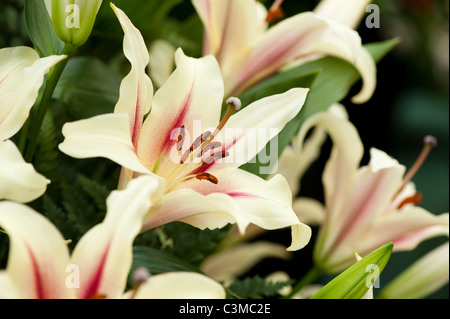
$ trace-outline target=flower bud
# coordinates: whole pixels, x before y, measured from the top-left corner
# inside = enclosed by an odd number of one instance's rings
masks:
[[[102,3],[102,0],[52,0],[51,11],[52,20],[55,31],[59,38],[66,43],[69,43],[78,47],[85,43],[91,32],[99,9]]]

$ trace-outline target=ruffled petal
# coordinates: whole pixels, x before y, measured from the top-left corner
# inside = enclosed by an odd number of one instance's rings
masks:
[[[296,250],[305,246],[309,241],[311,234],[311,229],[306,225],[299,221],[292,209],[292,195],[286,181],[281,175],[277,175],[267,181],[257,176],[240,169],[232,168],[226,168],[214,172],[214,175],[218,182],[217,184],[193,178],[177,185],[177,191],[186,191],[188,188],[200,194],[198,206],[203,198],[216,198],[221,202],[214,203],[212,207],[222,207],[223,211],[234,218],[243,234],[247,225],[251,223],[268,230],[278,229],[291,226],[295,228],[293,241],[288,250]],[[188,204],[184,203],[180,205],[179,211]],[[190,214],[194,215],[199,212],[191,211]],[[203,213],[207,211],[205,207]],[[198,215],[198,220],[202,217]]]
[[[111,5],[123,29],[124,33],[123,49],[125,55],[131,63],[131,69],[128,75],[122,81],[120,89],[120,96],[115,108],[115,113],[125,113],[129,115],[131,137],[135,147],[139,136],[143,121],[144,115],[150,111],[153,95],[153,88],[152,83],[146,72],[146,68],[149,62],[149,55],[143,38],[140,32],[132,23],[122,10],[116,7],[111,2]]]
[[[36,172],[34,168],[31,164],[25,162],[22,157],[20,152],[12,141],[8,140],[4,141],[0,141],[0,200],[7,199],[24,203],[29,202],[41,196],[46,190],[47,186],[50,182],[47,178]]]
[[[9,285],[13,284],[16,292],[22,299],[44,299],[67,298],[73,297],[73,292],[66,285],[66,268],[69,264],[69,251],[66,242],[56,227],[40,214],[25,205],[3,200],[0,204],[0,225],[7,233],[11,242],[6,272],[10,279]]]

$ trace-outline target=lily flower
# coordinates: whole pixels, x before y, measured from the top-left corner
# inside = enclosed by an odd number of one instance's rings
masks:
[[[364,256],[386,242],[394,242],[394,251],[412,250],[423,240],[448,233],[449,221],[448,213],[436,215],[418,206],[420,198],[411,179],[436,141],[427,136],[424,149],[417,162],[405,176],[406,168],[384,152],[374,148],[370,149],[371,159],[368,165],[359,167],[363,152],[363,146],[355,127],[348,120],[336,117],[329,113],[323,112],[313,116],[304,123],[299,134],[299,140],[304,140],[306,134],[312,127],[319,126],[327,130],[334,144],[330,158],[327,163],[322,177],[324,188],[325,206],[303,204],[300,198],[296,206],[314,210],[315,215],[322,214],[322,219],[314,251],[314,263],[322,270],[329,273],[339,272],[352,264],[354,253]]]
[[[148,61],[148,51],[139,32],[121,10],[112,5],[125,32],[124,52],[132,64],[132,69],[122,82],[119,101],[113,114],[101,115],[93,118],[65,124],[63,128],[64,141],[59,147],[65,153],[75,158],[105,157],[123,166],[119,187],[124,187],[128,181],[140,174],[150,175],[161,182],[159,199],[149,210],[145,218],[143,231],[174,221],[182,221],[199,228],[220,228],[229,223],[237,223],[241,232],[251,223],[266,229],[275,229],[292,226],[293,236],[292,250],[300,249],[308,242],[311,234],[309,226],[300,222],[292,209],[292,196],[286,180],[279,174],[268,181],[238,168],[251,159],[300,111],[309,90],[299,88],[257,101],[236,113],[240,106],[239,99],[230,98],[227,113],[220,119],[224,93],[223,82],[218,64],[213,55],[198,59],[188,58],[180,49],[175,53],[176,70],[153,97],[151,82],[145,72]],[[264,131],[255,143],[250,137],[258,128]],[[152,108],[144,122],[144,115]]]
[[[270,22],[281,14],[281,0],[275,1],[269,12],[259,1],[249,0],[192,0],[194,6],[203,22],[205,29],[203,55],[212,54],[217,58],[224,78],[226,95],[238,95],[254,85],[287,66],[300,63],[326,55],[342,59],[354,65],[362,76],[363,84],[361,91],[353,98],[353,102],[362,103],[368,100],[373,93],[376,85],[376,66],[370,55],[361,45],[361,39],[357,32],[343,25],[321,17],[311,12],[304,12],[283,20],[269,27]]]
[[[29,113],[37,98],[39,89],[44,81],[44,77],[50,68],[66,57],[64,55],[41,58],[34,49],[20,46],[0,49],[0,165],[0,200],[7,199],[22,202],[29,202],[41,196],[45,191],[49,180],[36,172],[32,165],[25,162],[15,144],[8,139],[15,135],[23,125],[28,117]]]
[[[130,182],[126,190],[113,191],[107,199],[107,214],[103,222],[89,230],[80,240],[70,256],[67,242],[57,228],[42,215],[25,205],[7,201],[0,202],[0,225],[8,234],[11,244],[6,270],[0,271],[0,298],[41,299],[63,299],[74,298],[87,299],[133,297],[142,298],[169,298],[174,297],[225,298],[225,292],[220,284],[200,274],[178,273],[156,275],[142,282],[124,297],[128,273],[132,263],[132,244],[142,225],[143,216],[152,204],[151,195],[157,190],[158,184],[152,177],[144,176]]]

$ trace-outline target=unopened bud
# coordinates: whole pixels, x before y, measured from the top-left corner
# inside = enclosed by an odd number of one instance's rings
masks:
[[[85,43],[91,32],[99,9],[102,3],[102,0],[77,0],[73,1],[65,0],[52,0],[51,13],[53,25],[57,35],[63,41],[78,47]]]

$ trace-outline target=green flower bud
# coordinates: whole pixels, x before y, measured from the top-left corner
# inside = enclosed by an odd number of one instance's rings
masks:
[[[91,32],[99,9],[102,3],[102,0],[52,0],[51,5],[51,15],[54,28],[59,38],[66,43],[69,43],[75,46],[82,46],[88,38]]]

